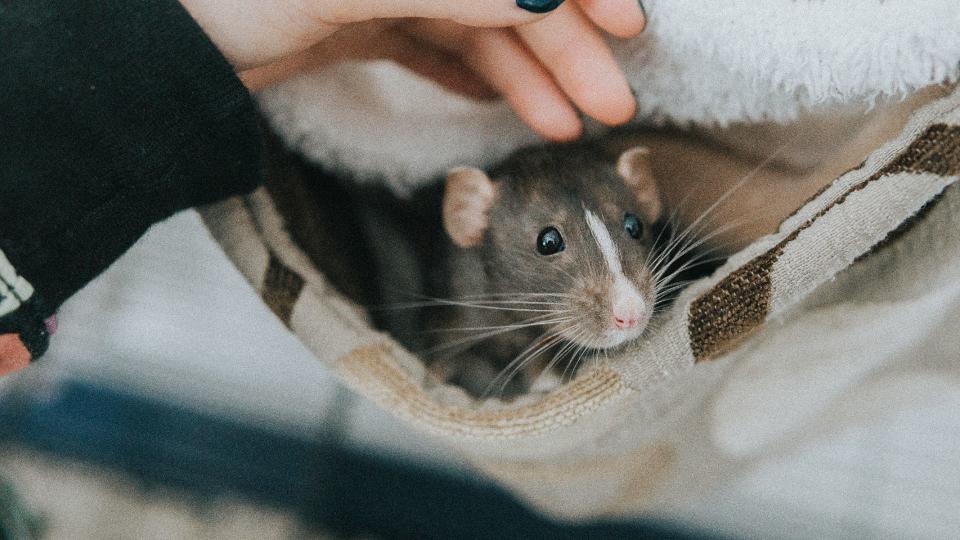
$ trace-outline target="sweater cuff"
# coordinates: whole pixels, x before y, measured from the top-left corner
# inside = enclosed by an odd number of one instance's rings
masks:
[[[120,257],[152,224],[184,209],[252,190],[260,180],[262,145],[254,103],[230,66],[177,0],[37,0],[6,4],[0,11],[0,143],[0,370],[4,372],[3,351],[18,364],[25,351],[34,359],[45,351],[51,328],[50,317],[59,305]],[[18,336],[22,351],[9,336]]]

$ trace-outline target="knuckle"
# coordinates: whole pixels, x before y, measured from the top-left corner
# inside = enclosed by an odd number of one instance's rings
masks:
[[[328,1],[318,2],[315,0],[301,0],[300,4],[304,13],[316,22],[325,24],[340,25],[359,21],[363,19],[361,14],[363,10],[360,6],[363,2],[346,2]]]
[[[480,56],[484,52],[487,39],[486,37],[486,33],[481,30],[467,31],[462,37],[461,48],[463,55],[469,58],[475,58]]]

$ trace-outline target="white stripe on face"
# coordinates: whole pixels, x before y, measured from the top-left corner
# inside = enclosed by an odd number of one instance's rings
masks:
[[[614,277],[615,281],[619,278],[624,277],[618,251],[608,231],[602,222],[592,211],[585,209],[585,218],[590,230],[598,245],[609,270]]]
[[[609,232],[600,219],[592,211],[584,209],[586,221],[598,245],[613,279],[613,285],[610,290],[611,307],[616,317],[621,313],[633,313],[638,315],[647,309],[646,305],[634,284],[624,275],[618,251]]]

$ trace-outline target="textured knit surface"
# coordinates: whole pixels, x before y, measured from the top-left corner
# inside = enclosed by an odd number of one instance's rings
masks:
[[[569,518],[645,514],[691,520],[738,535],[746,530],[758,537],[859,537],[890,533],[899,537],[947,538],[960,526],[955,509],[958,464],[954,455],[937,450],[956,445],[957,362],[958,264],[958,192],[954,185],[960,175],[960,91],[918,109],[906,125],[881,139],[866,161],[838,178],[782,224],[779,232],[760,239],[733,257],[712,276],[692,284],[642,340],[584,371],[571,383],[549,392],[529,394],[506,404],[495,399],[475,401],[456,388],[433,381],[417,358],[370,329],[316,272],[291,240],[265,190],[206,209],[204,215],[215,237],[268,303],[279,298],[290,329],[352,388],[420,430],[439,438],[539,508]],[[300,295],[290,308],[288,296],[274,289],[281,283],[293,284]],[[269,278],[289,272],[304,280]],[[259,234],[260,246],[251,250],[250,236]]]

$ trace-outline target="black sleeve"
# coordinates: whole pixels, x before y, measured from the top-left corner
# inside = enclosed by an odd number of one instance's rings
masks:
[[[261,141],[254,104],[228,63],[176,0],[0,0],[0,336],[18,334],[34,359],[45,351],[49,335],[42,322],[66,299],[117,260],[152,224],[182,209],[253,189],[260,179]]]

